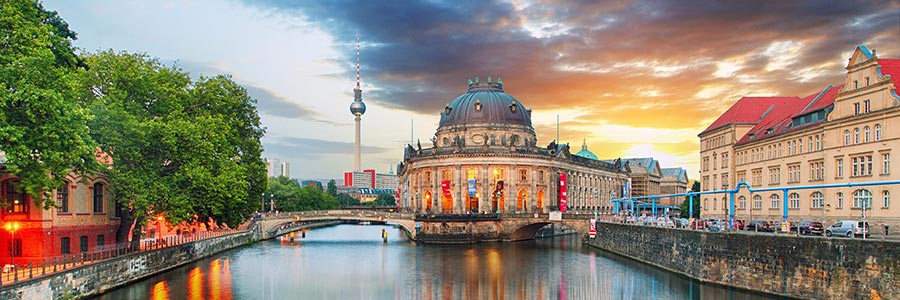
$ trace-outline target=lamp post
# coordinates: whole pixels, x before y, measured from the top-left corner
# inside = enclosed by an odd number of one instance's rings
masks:
[[[265,193],[262,193],[261,196],[261,202],[260,211],[259,209],[260,214],[264,213],[265,212],[264,207],[264,201]]]
[[[164,220],[164,218],[161,214],[159,215],[158,215],[156,220],[157,234],[157,240],[158,242],[162,240],[162,238],[161,225]]]
[[[16,246],[15,233],[19,228],[19,223],[17,222],[7,222],[5,225],[6,230],[10,232],[11,236],[11,243],[12,247],[11,256],[11,262],[13,266],[15,266],[15,262],[14,260],[17,248]]]
[[[270,212],[274,212],[274,194],[270,193]]]

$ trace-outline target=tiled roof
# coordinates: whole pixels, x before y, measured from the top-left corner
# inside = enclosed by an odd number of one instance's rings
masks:
[[[686,170],[682,168],[678,167],[674,168],[662,168],[661,171],[663,176],[673,176],[677,178],[675,179],[687,181],[686,180]]]
[[[883,75],[891,75],[895,89],[900,93],[900,59],[878,59],[878,64],[881,65],[881,71]]]
[[[835,95],[841,89],[829,86],[817,93],[802,98],[790,99],[774,104],[774,108],[767,114],[752,128],[742,137],[738,141],[735,145],[740,145],[769,138],[802,129],[821,122],[812,123],[797,127],[790,126],[793,117],[823,109],[833,104]]]
[[[766,112],[770,110],[775,103],[783,103],[790,100],[796,100],[800,98],[796,97],[742,97],[706,129],[699,134],[702,135],[707,132],[711,131],[730,124],[751,124],[759,122]]]

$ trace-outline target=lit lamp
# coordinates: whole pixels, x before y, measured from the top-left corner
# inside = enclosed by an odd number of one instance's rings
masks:
[[[157,231],[157,235],[158,241],[161,241],[162,239],[161,225],[164,221],[164,217],[162,215],[158,215],[156,219]]]
[[[15,237],[15,233],[19,228],[19,223],[17,222],[7,222],[5,225],[5,229],[11,234],[12,244],[11,258],[12,262],[11,262],[15,267],[15,263],[14,260],[17,248],[16,247]]]

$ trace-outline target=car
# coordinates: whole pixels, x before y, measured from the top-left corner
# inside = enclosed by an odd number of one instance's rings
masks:
[[[744,222],[741,220],[735,219],[732,224],[734,229],[741,230],[743,230],[745,227]]]
[[[707,222],[706,220],[693,220],[690,225],[690,229],[697,230],[703,230],[706,228]]]
[[[824,225],[820,222],[810,222],[805,221],[801,222],[796,222],[791,225],[791,232],[798,232],[799,235],[822,235],[824,232]]]
[[[775,230],[774,226],[772,226],[769,222],[765,221],[750,221],[745,227],[745,229],[749,231],[768,232],[774,232]]]
[[[675,223],[678,228],[689,228],[691,224],[690,223],[689,219],[683,218],[676,218],[675,221]]]
[[[830,227],[825,229],[825,235],[829,237],[835,236],[840,237],[844,237],[851,238],[855,236],[862,236],[866,237],[870,236],[869,231],[869,223],[864,221],[848,220],[843,221],[839,221]]]

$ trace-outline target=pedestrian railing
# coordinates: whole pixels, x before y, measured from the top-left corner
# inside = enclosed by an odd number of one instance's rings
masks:
[[[127,254],[151,251],[193,242],[199,240],[217,237],[234,233],[245,232],[245,230],[217,230],[183,234],[176,236],[171,236],[152,240],[142,241],[137,249],[130,247],[125,243],[120,243],[97,250],[68,254],[42,259],[38,261],[33,260],[23,264],[8,264],[3,267],[0,276],[0,285],[9,285],[42,277],[70,269],[106,260]]]

